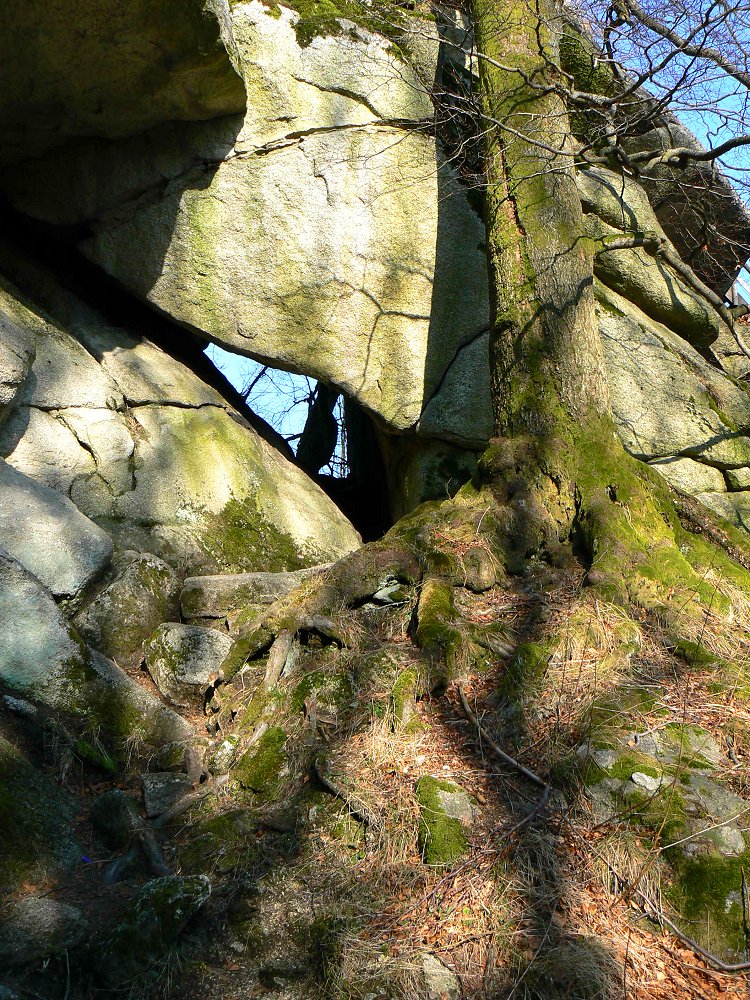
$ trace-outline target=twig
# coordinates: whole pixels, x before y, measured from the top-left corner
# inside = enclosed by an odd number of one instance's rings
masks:
[[[467,701],[461,684],[456,684],[464,712],[469,719],[475,726],[481,737],[498,757],[516,770],[528,780],[545,790],[545,799],[549,794],[549,784],[505,752],[491,739],[472,711]]]
[[[508,839],[530,822],[544,809],[549,799],[550,791],[550,786],[546,785],[542,796],[531,811],[520,821],[509,830],[504,833],[505,838]],[[500,831],[502,824],[498,824],[495,828],[496,833]]]

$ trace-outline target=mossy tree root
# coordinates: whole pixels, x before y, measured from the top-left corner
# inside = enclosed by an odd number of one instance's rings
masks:
[[[291,653],[294,642],[301,636],[312,633],[341,647],[349,645],[347,631],[338,624],[335,617],[348,608],[355,608],[372,597],[388,581],[396,580],[407,585],[417,584],[421,580],[422,571],[416,555],[406,547],[393,547],[381,542],[369,544],[340,560],[320,577],[303,583],[289,594],[279,599],[264,613],[248,622],[220,669],[220,679],[226,682],[231,680],[247,663],[271,650],[265,680],[268,687],[278,680]]]

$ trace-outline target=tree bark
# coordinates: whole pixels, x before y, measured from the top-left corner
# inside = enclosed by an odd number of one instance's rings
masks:
[[[555,5],[547,0],[513,0],[499,5],[495,0],[474,0],[474,19],[480,59],[480,82],[486,133],[487,215],[488,259],[492,300],[492,373],[497,432],[502,435],[530,434],[536,437],[556,430],[561,418],[576,421],[608,412],[607,384],[594,308],[592,250],[582,232],[582,211],[573,176],[572,141],[567,111],[559,95],[544,90],[558,73],[559,20]]]

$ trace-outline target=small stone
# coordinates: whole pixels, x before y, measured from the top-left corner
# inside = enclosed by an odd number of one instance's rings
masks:
[[[82,943],[88,934],[89,925],[79,908],[49,897],[28,896],[8,907],[0,926],[0,963],[7,968],[17,967],[64,952]]]
[[[725,476],[729,485],[732,490],[743,490],[750,489],[750,468],[745,468],[725,470]]]
[[[160,625],[144,646],[144,654],[149,672],[160,691],[174,704],[183,707],[202,705],[205,693],[233,645],[232,640],[226,635],[215,630],[196,626],[168,623]]]
[[[220,775],[227,773],[237,757],[237,749],[238,737],[233,735],[224,740],[214,751],[209,758],[208,765],[208,769],[211,774]]]
[[[660,787],[662,783],[662,778],[645,774],[645,773],[635,771],[631,776],[631,780],[637,785],[644,788],[649,791],[657,791]]]
[[[143,793],[147,816],[152,818],[160,815],[178,802],[185,794],[191,790],[192,786],[187,776],[170,772],[156,772],[142,775]]]
[[[605,770],[609,770],[618,760],[618,754],[612,750],[599,748],[595,750],[591,753],[591,758],[597,765]]]
[[[706,835],[707,839],[714,843],[722,855],[726,857],[739,856],[743,854],[747,848],[747,845],[741,831],[735,825],[728,825],[709,831]]]
[[[378,603],[387,604],[401,603],[405,601],[409,598],[410,593],[409,589],[399,582],[395,581],[378,589],[373,595],[373,600]]]
[[[494,586],[497,580],[497,565],[496,561],[488,549],[480,545],[473,545],[465,552],[462,558],[462,562],[465,579],[465,586],[470,590],[476,593],[481,593]]]
[[[433,954],[429,953],[422,956],[422,967],[428,1000],[458,1000],[461,996],[461,987],[457,976]]]
[[[416,785],[416,794],[420,809],[419,832],[419,846],[425,863],[432,866],[450,865],[465,853],[468,844],[464,827],[473,817],[473,807],[467,793],[453,782],[427,775],[419,779]]]

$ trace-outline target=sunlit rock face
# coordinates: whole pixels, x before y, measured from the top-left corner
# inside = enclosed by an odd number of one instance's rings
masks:
[[[157,4],[138,29],[120,12],[129,53],[131,101],[121,108],[113,82],[94,121],[81,95],[68,95],[76,117],[65,133],[23,145],[16,130],[18,157],[0,173],[0,186],[16,209],[72,232],[83,253],[135,295],[197,335],[275,366],[309,375],[346,393],[371,415],[378,435],[392,516],[455,491],[471,474],[493,427],[489,371],[489,310],[481,203],[438,138],[431,92],[451,59],[470,73],[468,58],[454,45],[440,45],[434,22],[414,20],[390,37],[349,21],[337,31],[302,20],[294,10],[250,1],[230,4],[214,0],[207,14],[190,13],[168,44],[175,65],[193,69],[160,79],[161,54],[146,73],[146,47],[174,14]],[[246,524],[244,466],[275,466],[276,456],[254,453],[216,393],[176,374],[169,358],[148,345],[109,344],[96,374],[79,353],[55,360],[60,343],[50,336],[40,350],[58,376],[53,390],[41,378],[32,403],[20,385],[34,356],[9,337],[0,388],[20,405],[0,411],[2,452],[22,471],[67,494],[124,545],[174,559],[196,559],[203,543],[186,542],[197,507],[214,517],[230,501],[235,523]],[[740,523],[744,522],[750,420],[744,388],[720,370],[742,375],[744,359],[713,306],[666,262],[635,248],[597,255],[599,311],[615,417],[626,447],[670,479]],[[594,238],[617,237],[632,229],[660,235],[675,254],[683,248],[651,191],[602,168],[577,174],[587,231]],[[93,60],[110,51],[98,5],[83,58]],[[188,461],[181,443],[185,438],[221,457],[210,469]],[[252,487],[267,509],[275,510],[276,471]],[[315,518],[312,505],[304,515],[288,516],[280,529],[286,534]],[[30,104],[27,110],[45,135],[43,112]],[[117,415],[126,404],[136,424],[126,425]],[[54,15],[48,32],[67,37]],[[230,542],[224,537],[219,560],[229,558]],[[66,378],[77,388],[62,399]]]
[[[118,143],[84,142],[6,173],[4,184],[16,206],[53,222],[88,226],[92,234],[81,243],[86,254],[130,289],[179,321],[229,348],[326,381],[358,400],[390,431],[416,428],[454,361],[461,367],[462,349],[488,328],[488,299],[482,223],[434,135],[434,110],[427,91],[436,73],[437,43],[421,43],[418,59],[362,27],[300,44],[295,31],[296,13],[253,2],[234,5],[224,33],[246,89],[246,115],[187,125],[173,124]],[[430,412],[425,427],[475,446],[488,436],[488,407],[438,421]]]
[[[58,596],[74,597],[102,570],[112,551],[112,539],[118,548],[152,553],[185,571],[270,569],[292,569],[336,558],[359,545],[359,535],[323,492],[245,422],[223,397],[182,364],[145,339],[111,326],[91,312],[76,324],[74,332],[22,303],[9,288],[0,291],[0,308],[14,329],[23,329],[35,345],[35,358],[0,430],[0,455],[7,461],[0,468],[0,490],[7,547]]]

